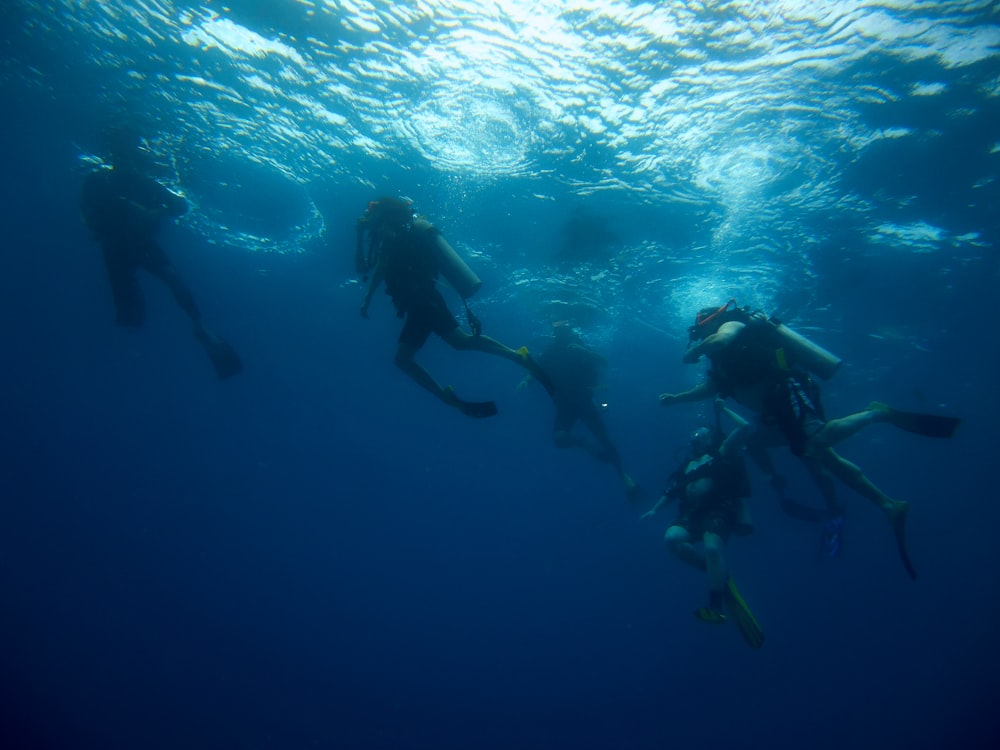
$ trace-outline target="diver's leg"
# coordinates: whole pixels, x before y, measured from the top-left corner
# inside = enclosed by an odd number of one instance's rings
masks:
[[[904,566],[911,578],[916,579],[916,572],[909,557],[905,537],[905,527],[909,509],[909,502],[892,499],[867,478],[858,466],[840,456],[831,448],[827,448],[818,454],[829,471],[841,481],[856,492],[872,502],[883,511],[890,523],[897,541],[898,550]]]
[[[601,446],[586,436],[575,433],[571,430],[576,422],[582,419],[587,426],[586,409],[581,407],[582,401],[578,398],[573,398],[572,392],[562,391],[557,399],[557,412],[554,425],[553,438],[556,445],[561,448],[580,448],[586,451],[594,458],[601,461],[608,461],[609,457]]]
[[[227,379],[243,371],[243,365],[241,359],[235,349],[226,341],[206,327],[202,320],[200,312],[191,292],[165,254],[156,244],[152,243],[144,249],[143,264],[145,269],[162,281],[171,291],[177,303],[191,320],[193,333],[208,355],[220,379]]]
[[[671,552],[684,562],[702,571],[707,571],[707,565],[704,557],[690,542],[691,537],[689,532],[683,527],[675,525],[668,528],[665,534],[665,541]]]
[[[156,277],[169,288],[179,306],[194,324],[201,324],[201,315],[192,293],[181,277],[177,270],[158,246],[152,245],[145,249],[143,264],[147,271]]]
[[[593,435],[597,442],[595,457],[613,464],[620,475],[624,475],[619,451],[611,439],[605,423],[592,399],[588,396],[580,411],[579,418]]]
[[[771,456],[763,440],[755,434],[745,443],[745,448],[751,459],[768,478],[775,491],[782,494],[787,484],[786,480],[778,473]]]
[[[557,404],[557,412],[553,432],[553,442],[560,449],[575,448],[580,448],[586,451],[597,460],[605,461],[609,460],[605,450],[599,445],[587,437],[573,432],[572,428],[580,416],[577,406],[572,406],[563,401]]]
[[[887,421],[887,411],[870,408],[859,412],[829,421],[811,438],[811,442],[815,444],[817,448],[824,447],[828,448],[836,445],[852,436],[869,425],[878,422]]]
[[[896,501],[891,498],[870,481],[857,465],[849,461],[838,454],[831,448],[827,448],[818,454],[827,473],[837,477],[840,481],[859,494],[872,502],[883,511],[890,509]]]
[[[825,461],[817,454],[810,454],[800,456],[810,475],[816,484],[823,498],[829,512],[834,517],[843,515],[843,507],[837,498],[836,489],[831,472],[827,467]]]
[[[482,335],[470,335],[456,325],[449,330],[445,331],[438,331],[442,338],[454,348],[458,350],[475,350],[504,358],[519,365],[529,372],[545,389],[551,396],[554,392],[554,387],[551,380],[545,372],[531,356],[526,346],[515,350],[488,336]]]
[[[399,341],[397,348],[394,363],[415,382],[423,388],[448,405],[457,407],[459,402],[452,389],[441,386],[414,358],[419,348],[406,341]]]
[[[518,351],[511,349],[497,340],[485,335],[473,336],[457,326],[442,336],[449,345],[458,350],[475,350],[502,357],[523,366],[524,358]]]
[[[724,594],[729,575],[725,560],[724,549],[724,542],[721,536],[712,532],[705,532],[703,537],[709,589],[709,608],[717,613],[722,613],[724,609]]]
[[[724,554],[724,542],[721,536],[712,532],[705,532],[703,539],[709,584],[711,590],[722,592],[729,577]]]
[[[556,408],[556,414],[554,420],[552,438],[555,445],[561,449],[566,449],[574,447],[580,447],[577,436],[573,434],[572,430],[577,418],[575,412],[568,407],[565,403],[557,403]]]
[[[114,244],[104,244],[102,248],[105,265],[115,307],[117,325],[125,327],[138,328],[144,324],[145,308],[143,296],[136,277],[136,267],[130,256],[130,251],[127,246]]]
[[[606,424],[593,400],[588,396],[586,407],[581,411],[580,418],[588,428],[598,442],[591,452],[600,460],[611,463],[614,467],[624,488],[629,502],[636,503],[642,500],[644,492],[641,488],[625,470],[623,464],[619,450],[612,440]]]

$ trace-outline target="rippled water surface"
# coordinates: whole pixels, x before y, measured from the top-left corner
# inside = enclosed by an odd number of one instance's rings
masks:
[[[857,241],[923,252],[941,249],[974,255],[982,241],[982,221],[941,226],[909,215],[906,185],[884,186],[844,178],[891,153],[890,160],[921,159],[952,138],[951,130],[976,130],[965,157],[980,167],[949,187],[980,207],[996,197],[997,142],[982,130],[1000,95],[996,63],[1000,28],[991,2],[552,2],[301,2],[282,3],[60,2],[13,4],[22,56],[6,61],[5,78],[51,90],[54,96],[89,100],[98,116],[126,115],[142,123],[152,148],[173,158],[175,180],[202,208],[189,219],[217,241],[259,250],[300,251],[324,231],[325,206],[317,205],[316,184],[351,196],[401,186],[432,219],[445,220],[460,206],[486,201],[524,226],[565,222],[569,207],[600,207],[600,216],[624,226],[605,306],[628,306],[624,274],[647,276],[645,299],[668,312],[661,325],[692,304],[684,286],[751,287],[752,302],[802,308],[812,292],[816,254],[841,250],[830,224],[855,226]],[[56,53],[89,80],[86,89],[70,88],[49,68]],[[553,239],[542,231],[534,248],[519,237],[519,251],[544,257]],[[510,248],[492,247],[509,275],[517,274]],[[277,201],[274,210],[260,217],[261,192]],[[670,265],[670,288],[656,288],[665,261]],[[95,146],[84,130],[78,140],[83,152]],[[804,296],[781,299],[792,283]],[[553,286],[553,273],[544,273],[537,282]],[[684,232],[660,225],[665,215]]]

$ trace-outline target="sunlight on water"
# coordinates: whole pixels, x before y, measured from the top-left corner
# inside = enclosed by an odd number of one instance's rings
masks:
[[[206,209],[198,218],[200,231],[251,249],[299,250],[317,237],[323,228],[308,192],[318,181],[363,189],[379,183],[390,165],[447,180],[464,199],[502,179],[508,198],[546,210],[551,199],[591,199],[688,211],[689,220],[710,220],[704,253],[715,263],[711,275],[695,247],[687,250],[699,270],[683,283],[710,289],[751,282],[764,298],[777,293],[787,272],[805,289],[812,275],[806,250],[818,242],[808,217],[832,212],[865,223],[873,205],[840,187],[843,170],[876,143],[924,135],[920,122],[884,122],[872,127],[862,112],[894,103],[945,98],[951,91],[947,74],[997,56],[1000,34],[988,0],[949,2],[763,0],[722,4],[698,2],[636,3],[623,0],[420,0],[407,4],[375,0],[277,0],[273,2],[187,3],[171,0],[23,1],[27,46],[68,54],[99,88],[84,94],[109,116],[129,112],[165,149],[185,149],[191,162],[177,179],[210,173],[213,159],[247,175],[282,175],[269,182],[284,198],[271,226],[243,221],[260,199],[243,183],[206,179],[200,206],[241,205],[235,217]],[[622,272],[634,277],[659,273],[658,263],[677,249],[641,239],[619,253]],[[45,87],[57,85],[35,67],[8,59],[0,73]],[[870,237],[927,247],[926,233],[888,229],[884,222]],[[997,96],[1000,79],[994,74],[977,85],[983,96]],[[920,76],[903,73],[911,62],[922,64]]]

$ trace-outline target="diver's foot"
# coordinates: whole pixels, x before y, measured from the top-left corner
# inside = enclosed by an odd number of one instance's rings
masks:
[[[703,622],[711,624],[726,624],[727,618],[724,613],[709,607],[700,607],[694,614],[696,618]]]

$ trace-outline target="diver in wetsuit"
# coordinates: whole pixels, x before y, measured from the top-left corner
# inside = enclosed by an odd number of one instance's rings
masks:
[[[735,586],[725,556],[725,544],[731,534],[748,535],[754,531],[745,502],[751,491],[742,452],[752,428],[745,419],[725,406],[723,399],[715,399],[716,428],[701,427],[691,435],[689,454],[672,474],[669,486],[657,503],[643,518],[652,518],[667,502],[679,500],[678,517],[665,534],[666,545],[679,559],[706,573],[709,587],[708,605],[697,610],[695,616],[703,622],[721,624],[727,621],[727,613],[733,617],[743,637],[752,648],[763,646],[764,637],[754,617]],[[722,414],[734,422],[735,427],[725,436],[721,429]]]
[[[242,363],[234,349],[205,326],[192,294],[156,239],[161,221],[178,218],[188,210],[187,201],[144,173],[144,154],[137,136],[127,129],[116,129],[104,134],[111,165],[93,170],[84,179],[80,200],[80,210],[94,240],[100,243],[116,311],[116,323],[122,327],[141,328],[145,319],[145,303],[136,273],[141,269],[156,277],[170,289],[177,303],[191,320],[193,333],[208,354],[219,377],[225,379],[242,372]]]
[[[567,321],[558,321],[553,324],[553,342],[538,356],[538,363],[550,379],[554,388],[553,397],[556,409],[553,427],[553,440],[559,448],[582,447],[595,458],[613,465],[623,485],[627,499],[634,504],[642,500],[644,492],[624,469],[618,448],[611,439],[608,429],[594,400],[594,388],[598,385],[600,372],[607,362],[602,355],[584,346],[581,338]],[[594,440],[573,433],[572,429],[577,421],[583,422],[593,436]],[[528,373],[518,386],[520,390],[534,378]]]
[[[721,308],[702,308],[690,330],[691,343],[682,360],[693,364],[705,355],[711,362],[707,380],[682,394],[663,393],[659,398],[661,405],[701,400],[719,395],[732,398],[757,413],[760,434],[779,437],[803,462],[819,488],[832,514],[840,511],[833,480],[837,479],[876,505],[889,520],[903,565],[912,579],[916,574],[906,547],[905,526],[910,503],[891,498],[869,480],[859,467],[839,455],[833,447],[870,424],[886,422],[907,430],[934,437],[950,437],[960,420],[954,418],[904,413],[878,403],[871,404],[868,409],[842,418],[827,421],[823,412],[818,385],[796,360],[796,344],[779,330],[781,326],[759,314],[752,314],[744,309],[728,309],[731,302]],[[797,356],[806,360],[808,351]]]
[[[504,358],[525,368],[551,390],[548,378],[524,347],[514,350],[477,330],[478,323],[470,313],[473,334],[462,330],[436,286],[438,277],[449,261],[453,266],[461,264],[437,228],[425,220],[415,216],[409,201],[401,198],[384,197],[372,202],[358,221],[358,239],[357,262],[359,271],[371,274],[360,309],[362,317],[367,318],[373,294],[383,283],[397,311],[397,317],[405,319],[395,354],[395,364],[419,385],[446,404],[471,417],[490,417],[498,412],[493,401],[473,402],[459,398],[451,386],[441,386],[414,358],[433,332],[457,350],[476,350]],[[479,280],[472,275],[462,297],[469,296],[479,287]],[[362,239],[365,232],[370,235],[369,257],[365,257]]]

